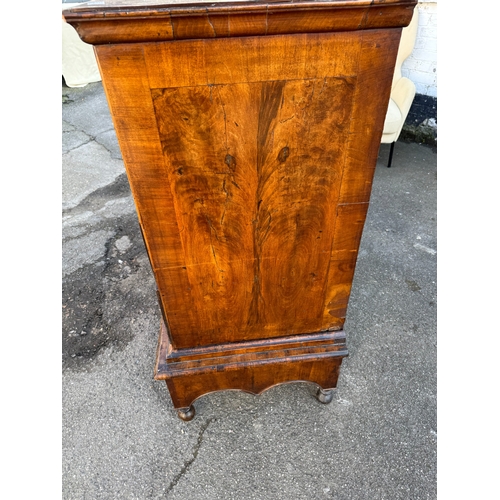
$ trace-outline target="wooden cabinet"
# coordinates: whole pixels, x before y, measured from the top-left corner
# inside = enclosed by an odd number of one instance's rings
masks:
[[[85,42],[93,44],[155,278],[162,315],[154,378],[166,381],[174,405],[185,420],[194,416],[193,400],[213,390],[238,389],[258,393],[278,383],[307,380],[319,386],[319,400],[328,402],[337,383],[341,363],[347,352],[343,326],[388,102],[401,29],[410,22],[416,0],[251,1],[211,2],[107,0],[90,2],[63,13]]]

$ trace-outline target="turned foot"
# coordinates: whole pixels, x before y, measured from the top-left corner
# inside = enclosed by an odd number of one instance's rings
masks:
[[[193,419],[195,415],[195,409],[193,405],[189,406],[191,407],[185,408],[181,408],[177,410],[179,418],[183,420],[184,421],[189,421]]]
[[[316,394],[317,400],[324,404],[329,404],[333,399],[335,389],[328,389],[326,390],[319,388]]]

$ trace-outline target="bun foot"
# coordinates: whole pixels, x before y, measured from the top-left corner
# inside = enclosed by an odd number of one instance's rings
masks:
[[[316,396],[318,400],[319,401],[324,404],[329,404],[333,399],[335,389],[329,389],[325,390],[320,388],[317,391]]]
[[[178,415],[181,420],[185,421],[189,421],[193,419],[195,415],[195,409],[193,405],[189,406],[191,407],[185,408],[181,408],[177,410]]]

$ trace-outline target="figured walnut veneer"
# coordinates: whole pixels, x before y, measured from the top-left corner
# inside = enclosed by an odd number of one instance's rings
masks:
[[[157,286],[163,316],[155,376],[166,381],[176,409],[189,407],[194,399],[213,390],[238,389],[258,393],[278,383],[305,379],[326,388],[336,387],[341,361],[347,354],[343,329],[359,245],[367,210],[401,30],[410,21],[415,1],[352,1],[248,2],[199,4],[144,2],[135,6],[109,1],[100,7],[90,5],[64,13],[86,42],[96,43],[95,50]]]

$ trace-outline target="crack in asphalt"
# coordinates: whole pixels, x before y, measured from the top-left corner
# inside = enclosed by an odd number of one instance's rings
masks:
[[[114,127],[110,128],[101,132],[97,136],[93,136],[84,130],[76,127],[73,123],[67,122],[70,125],[74,127],[74,130],[63,131],[63,134],[67,134],[76,132],[80,132],[84,134],[90,139],[77,145],[71,148],[69,148],[61,154],[64,156],[78,149],[79,148],[92,142],[95,142],[101,146],[112,156],[115,152],[110,149],[102,142],[98,139],[100,135],[113,131],[114,133]]]
[[[199,451],[203,442],[204,434],[208,427],[212,423],[217,419],[212,418],[205,422],[202,426],[199,433],[198,438],[193,450],[193,456],[189,460],[185,462],[180,471],[172,480],[169,485],[165,491],[165,498],[167,498],[169,494],[187,472],[198,456]]]
[[[106,203],[110,201],[132,196],[129,185],[127,176],[125,172],[123,172],[116,177],[113,181],[104,186],[98,188],[91,192],[76,205],[67,208],[63,208],[62,213],[63,217],[85,210],[91,211],[95,214],[104,207]]]
[[[82,147],[91,143],[92,142],[97,142],[95,139],[95,138],[89,136],[89,139],[86,141],[79,144],[78,145],[71,148],[66,148],[68,149],[64,152],[62,154],[63,157],[76,150]],[[80,131],[84,133],[86,132]],[[110,151],[108,150],[107,150],[108,152]]]

